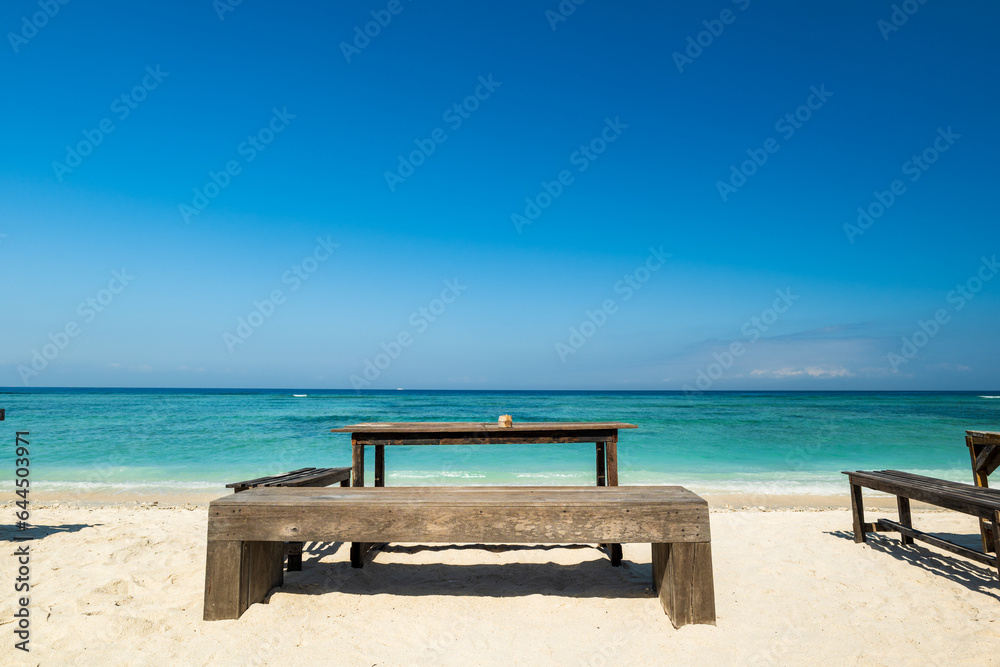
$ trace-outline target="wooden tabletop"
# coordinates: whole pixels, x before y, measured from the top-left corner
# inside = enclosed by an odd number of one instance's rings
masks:
[[[991,441],[989,444],[1000,444],[1000,432],[975,431],[969,430],[965,433],[971,437],[982,440]]]
[[[515,422],[509,427],[501,427],[495,422],[367,422],[331,429],[332,432],[358,433],[454,433],[477,432],[557,431],[564,432],[627,429],[635,429],[636,425],[618,422]]]

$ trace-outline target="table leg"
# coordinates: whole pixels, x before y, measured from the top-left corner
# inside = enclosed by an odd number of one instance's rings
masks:
[[[596,442],[596,456],[597,486],[607,486],[612,485],[617,486],[617,473],[616,454],[611,455],[615,458],[609,458],[609,447],[614,449],[616,442]],[[619,566],[622,558],[621,544],[601,543],[598,548],[606,549],[611,561],[612,566]],[[611,468],[608,463],[614,464],[613,473]]]
[[[364,445],[358,443],[352,439],[352,486],[357,487],[364,487],[364,466],[365,452]]]
[[[385,487],[385,476],[384,445],[375,445],[375,476],[374,485],[377,487]]]
[[[607,486],[618,486],[617,439],[605,442],[606,459],[607,481]],[[622,558],[622,545],[616,543],[609,545],[610,556],[612,565],[617,567],[621,564]]]
[[[596,486],[607,486],[606,475],[606,459],[605,442],[596,442]]]
[[[357,487],[364,487],[365,483],[364,476],[365,471],[364,469],[365,449],[363,444],[359,443],[352,438],[352,486]],[[371,547],[371,544],[355,542],[350,545],[350,559],[352,568],[362,568],[365,555]]]

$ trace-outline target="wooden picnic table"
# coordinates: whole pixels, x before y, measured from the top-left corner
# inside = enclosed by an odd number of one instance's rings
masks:
[[[988,488],[988,478],[1000,465],[1000,432],[971,431],[966,431],[966,442],[970,455],[975,486]],[[989,552],[994,550],[995,541],[992,533],[993,528],[990,522],[981,519],[980,526],[984,552]]]
[[[385,446],[536,444],[569,443],[596,443],[596,486],[618,486],[617,440],[619,430],[638,428],[632,424],[617,422],[516,422],[509,426],[502,426],[494,422],[370,422],[350,425],[330,430],[339,433],[351,433],[352,451],[352,486],[363,487],[365,470],[365,446],[375,446],[375,466],[374,483],[377,488],[385,485]],[[360,568],[364,553],[372,545],[352,545],[352,564]],[[621,560],[621,545],[608,545],[612,563],[617,566]]]

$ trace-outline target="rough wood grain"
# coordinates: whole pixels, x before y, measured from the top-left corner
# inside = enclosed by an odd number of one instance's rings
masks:
[[[654,586],[662,606],[676,628],[691,624],[716,624],[714,585],[710,543],[652,543]]]
[[[867,472],[859,471],[844,473],[850,476],[851,484],[856,484],[894,495],[902,495],[912,499],[983,518],[992,519],[992,512],[996,509],[1000,509],[1000,501],[988,496],[975,497],[968,492],[949,489],[944,486],[933,488],[916,484],[912,481],[895,478],[882,474],[889,471]],[[969,484],[969,489],[976,489]]]
[[[231,483],[226,485],[227,488],[233,488],[235,492],[240,492],[250,488],[261,486],[326,486],[349,479],[351,475],[351,467],[327,468],[320,468],[310,467],[276,475],[266,476],[254,479]]]
[[[249,542],[240,540],[224,541],[208,541],[206,553],[206,576],[203,615],[203,620],[237,619],[252,604],[263,601],[271,589],[283,585],[283,568],[284,545],[281,541],[263,542]]]
[[[708,503],[683,487],[392,487],[375,490],[362,487],[326,488],[258,488],[216,500],[210,504],[206,569],[205,619],[238,618],[249,604],[262,600],[273,586],[281,583],[282,541],[348,541],[360,544],[385,541],[431,543],[546,543],[645,542],[653,544],[654,584],[659,589],[661,603],[676,627],[691,623],[715,623]]]
[[[901,496],[897,496],[897,505],[899,520],[900,524],[908,528],[912,528],[912,521],[910,503],[908,498]],[[900,532],[902,545],[913,545],[913,537],[905,532]]]
[[[483,487],[478,492],[463,488],[442,487],[363,489],[256,489],[212,502],[209,514],[209,539],[312,541],[454,543],[459,542],[506,543],[591,543],[708,541],[708,510],[705,501],[679,487]],[[643,489],[640,494],[617,493],[623,489]]]
[[[862,486],[853,483],[853,477],[850,484],[854,538],[855,543],[862,543],[866,541],[866,524],[864,520],[864,511]]]
[[[973,474],[973,482],[977,487],[988,488],[988,473],[977,466],[978,454],[986,447],[989,442],[984,433],[972,431],[966,431],[966,443],[970,454]],[[991,523],[985,519],[980,517],[978,521],[980,526],[981,538],[984,554],[993,550],[998,536],[993,529]]]

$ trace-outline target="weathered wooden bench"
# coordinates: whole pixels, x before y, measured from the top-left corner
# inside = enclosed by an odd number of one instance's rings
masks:
[[[326,468],[308,467],[277,475],[267,476],[249,480],[227,484],[226,488],[233,488],[236,494],[252,488],[267,487],[325,487],[338,482],[343,488],[350,485],[352,467]],[[302,554],[303,542],[288,542],[285,547],[288,571],[302,571]]]
[[[253,603],[263,601],[271,589],[282,584],[282,542],[291,540],[361,542],[462,543],[650,543],[652,547],[652,581],[661,603],[676,628],[691,623],[716,624],[708,505],[703,499],[682,487],[355,487],[326,489],[290,488],[258,488],[212,501],[209,509],[204,620],[237,619]]]
[[[1000,490],[980,487],[892,470],[877,471],[847,471],[843,473],[850,477],[854,538],[856,543],[866,542],[866,533],[884,531],[900,533],[902,544],[913,544],[913,540],[919,540],[998,569],[998,557],[987,552],[980,552],[913,528],[910,507],[910,499],[974,516],[991,524],[993,538],[996,542],[992,549],[1000,554]],[[872,523],[865,523],[862,487],[893,494],[897,497],[898,522],[882,518]]]

